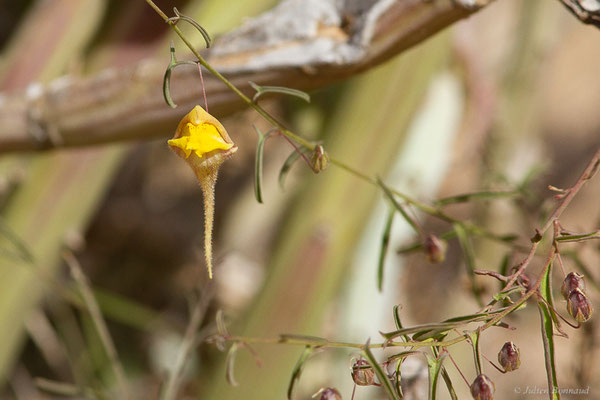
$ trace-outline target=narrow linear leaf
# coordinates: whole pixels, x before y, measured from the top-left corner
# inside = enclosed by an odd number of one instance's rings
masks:
[[[447,387],[452,400],[458,400],[458,398],[453,386],[451,379],[446,369],[442,364],[441,367],[441,374],[444,380]],[[432,349],[433,353],[436,358],[439,358],[439,349],[435,347],[432,347]]]
[[[297,384],[299,380],[305,363],[314,350],[314,348],[310,346],[306,346],[303,352],[297,362],[293,370],[287,392],[287,399],[292,400],[294,391]]]
[[[328,343],[328,340],[324,338],[315,336],[295,334],[279,334],[280,342],[297,341],[302,341],[314,343],[317,345],[324,344]]]
[[[600,231],[597,231],[588,233],[572,235],[567,235],[556,238],[557,242],[576,242],[585,240],[596,239],[600,239]]]
[[[427,360],[429,372],[429,400],[435,400],[437,397],[437,385],[439,381],[439,377],[442,366],[442,362],[446,355],[442,355],[442,356],[438,358],[427,355]]]
[[[296,97],[301,99],[310,104],[310,95],[302,91],[295,89],[285,87],[273,86],[261,86],[253,82],[249,81],[251,87],[256,90],[256,94],[253,97],[252,101],[256,103],[261,96],[265,94],[273,93],[286,95]]]
[[[542,338],[544,349],[545,363],[547,375],[549,398],[551,400],[560,400],[560,394],[558,390],[558,384],[555,363],[555,349],[552,318],[547,306],[539,302],[538,304],[541,320]]]
[[[369,363],[372,367],[380,383],[391,399],[395,400],[399,400],[400,398],[388,376],[376,359],[372,353],[369,347],[370,343],[370,338],[362,349],[363,354]]]
[[[399,398],[404,398],[402,389],[401,384],[401,376],[402,378],[401,371],[401,367],[402,363],[404,360],[404,358],[400,358],[396,365],[395,374],[395,378],[396,378],[394,383],[396,391],[398,394]]]
[[[176,108],[177,106],[173,101],[170,92],[170,81],[172,68],[170,65],[166,70],[164,75],[163,82],[163,95],[166,103],[172,108]]]
[[[458,400],[458,398],[454,388],[453,389],[453,384],[451,380],[450,376],[445,367],[442,366],[441,371],[442,376],[447,387],[452,400]]]
[[[384,272],[385,261],[387,252],[389,246],[390,234],[393,220],[395,213],[395,208],[389,207],[387,218],[382,237],[378,264],[377,277],[377,285],[380,292],[382,291]]]
[[[165,72],[163,79],[163,96],[166,103],[172,108],[176,108],[177,106],[172,99],[170,91],[170,82],[172,71],[174,68],[180,65],[196,65],[196,63],[192,61],[177,61],[175,54],[175,48],[173,42],[171,42],[170,47],[170,62]]]
[[[177,106],[173,101],[170,92],[170,83],[171,73],[172,69],[177,62],[175,54],[175,49],[174,44],[171,40],[170,47],[170,62],[165,72],[163,80],[163,95],[166,103],[172,108],[176,108]]]
[[[228,352],[226,359],[226,379],[228,383],[232,386],[239,386],[234,376],[234,370],[235,358],[239,345],[236,341],[231,346]]]
[[[403,329],[403,327],[400,316],[399,311],[400,306],[396,304],[393,308],[394,321],[396,326],[397,330],[399,330]],[[405,334],[406,335],[402,335],[404,340],[407,342],[411,340],[409,336]]]
[[[264,144],[268,136],[262,133],[258,127],[253,126],[258,135],[258,139],[256,151],[255,162],[255,169],[254,190],[256,199],[259,203],[263,203],[262,194],[262,184],[263,166],[263,162]]]
[[[210,36],[206,30],[194,19],[188,16],[181,14],[175,6],[173,9],[176,17],[169,19],[174,22],[180,19],[185,21],[189,23],[197,29],[200,33],[205,41],[207,49],[211,47],[212,41]]]
[[[400,213],[407,222],[413,229],[418,234],[422,233],[419,227],[412,217],[408,215],[404,208],[396,199],[394,195],[388,187],[377,177],[377,183],[382,189],[386,197],[390,200],[393,205]]]
[[[383,337],[387,340],[389,340],[399,336],[414,333],[413,340],[419,338],[426,333],[435,330],[448,331],[469,323],[476,322],[488,321],[494,318],[498,314],[508,309],[508,307],[498,308],[492,312],[484,313],[479,313],[456,317],[437,323],[423,324],[386,333],[380,332]]]
[[[406,358],[412,355],[420,354],[423,352],[416,350],[407,350],[409,351],[405,351],[391,355],[386,360],[387,363],[391,363],[394,361],[398,360],[402,360],[402,361]]]
[[[468,333],[473,351],[474,359],[476,370],[476,374],[479,375],[482,373],[482,362],[480,350],[480,340],[479,342],[480,334],[480,330],[476,330],[476,331]]]
[[[520,195],[520,192],[516,191],[484,191],[480,192],[468,193],[442,198],[435,202],[435,205],[439,206],[443,206],[451,204],[461,203],[466,202],[473,200],[480,199],[491,199],[512,197],[516,197]]]
[[[298,152],[294,150],[288,157],[285,161],[280,171],[278,179],[279,183],[280,186],[283,191],[284,188],[284,182],[287,175],[292,166],[295,162],[301,156]]]
[[[547,304],[540,300],[538,304],[540,315],[542,336],[542,340],[544,349],[545,364],[547,375],[549,400],[560,400],[560,397],[555,361],[554,325],[551,311]],[[551,265],[549,265],[543,276],[539,291],[542,296],[550,305],[552,300],[551,285]]]
[[[483,305],[483,301],[481,297],[481,292],[476,284],[474,272],[476,268],[475,266],[474,253],[469,237],[465,230],[461,224],[456,223],[452,225],[456,232],[460,245],[464,255],[467,272],[469,276],[471,283],[471,288],[473,295],[476,299],[481,307]]]
[[[518,293],[523,291],[523,287],[513,287],[511,288],[494,294],[493,298],[496,302],[499,301],[506,299],[512,294],[514,293]]]

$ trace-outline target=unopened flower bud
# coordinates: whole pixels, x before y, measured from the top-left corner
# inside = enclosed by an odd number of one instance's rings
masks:
[[[590,319],[593,312],[593,308],[590,302],[584,292],[578,288],[574,288],[569,294],[567,298],[567,309],[570,315],[578,322],[584,322]]]
[[[360,386],[369,386],[374,384],[374,372],[372,368],[366,360],[360,359],[353,363],[352,368],[352,378],[355,383]]]
[[[498,360],[501,366],[508,372],[513,371],[519,368],[520,364],[520,351],[516,345],[512,342],[506,342],[503,346],[498,354]]]
[[[324,149],[322,145],[317,145],[314,150],[311,159],[311,167],[315,173],[319,173],[327,167],[329,159],[327,154]]]
[[[425,240],[424,247],[425,254],[428,261],[432,263],[439,263],[444,261],[446,253],[447,247],[447,242],[444,240],[433,234],[428,234]]]
[[[484,374],[480,374],[471,385],[470,390],[472,395],[475,400],[493,400],[493,395],[495,391],[495,386],[493,382]]]
[[[576,272],[570,272],[566,277],[563,282],[561,289],[562,294],[566,299],[571,291],[577,288],[581,290],[581,291],[585,293],[585,282],[582,275]]]
[[[314,395],[312,396],[314,397],[318,396],[320,394],[319,400],[342,400],[342,397],[340,393],[334,388],[326,388],[322,389]]]

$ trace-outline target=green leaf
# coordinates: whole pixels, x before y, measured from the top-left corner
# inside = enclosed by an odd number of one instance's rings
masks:
[[[451,379],[445,367],[442,364],[441,369],[441,374],[444,380],[447,387],[452,400],[458,400],[458,398],[453,386]],[[432,347],[432,349],[433,353],[436,358],[439,358],[439,349],[435,347]]]
[[[300,156],[300,152],[299,154],[295,149],[288,157],[285,161],[280,171],[278,180],[280,186],[283,191],[284,187],[284,184],[285,178],[287,175],[292,166],[295,162]]]
[[[593,232],[580,234],[568,235],[561,236],[556,238],[556,241],[561,242],[577,242],[585,240],[596,239],[600,239],[600,231],[597,231]]]
[[[412,327],[399,329],[395,331],[385,333],[380,332],[383,337],[387,340],[390,340],[399,336],[415,333],[412,340],[421,339],[426,334],[435,330],[439,330],[436,334],[448,331],[469,323],[476,322],[488,321],[494,318],[498,314],[508,309],[508,307],[503,308],[499,308],[491,312],[483,313],[478,313],[451,318],[438,323],[434,323],[417,325]]]
[[[378,266],[377,275],[377,283],[378,289],[381,293],[383,284],[384,270],[385,260],[389,244],[390,235],[393,219],[395,212],[395,208],[389,207],[388,213],[382,237],[381,244]]]
[[[511,294],[516,293],[522,292],[524,290],[522,287],[516,286],[511,288],[504,291],[499,292],[493,295],[493,298],[495,302],[497,302],[505,299],[509,297]]]
[[[254,189],[256,198],[259,203],[263,203],[262,191],[263,171],[263,163],[264,145],[269,136],[277,129],[272,127],[265,135],[257,126],[253,125],[253,129],[254,128],[258,135],[258,139],[256,152],[255,159],[255,170]]]
[[[399,400],[400,398],[388,376],[376,359],[372,353],[369,347],[370,343],[370,338],[362,349],[363,354],[369,363],[372,367],[381,385],[391,399],[395,400]]]
[[[226,359],[226,379],[229,384],[233,386],[239,386],[234,376],[234,368],[235,358],[239,345],[236,341],[231,346],[228,352]]]
[[[551,262],[546,269],[539,290],[540,294],[548,303],[542,301],[538,301],[538,306],[540,314],[541,323],[542,339],[543,343],[549,395],[549,400],[560,400],[560,394],[558,388],[558,384],[555,360],[554,326],[553,321],[552,312],[548,304],[552,304],[551,281]]]
[[[403,398],[403,394],[401,384],[401,366],[403,362],[407,357],[411,355],[419,354],[422,352],[418,351],[411,350],[395,354],[389,357],[386,361],[389,364],[396,360],[397,360],[395,371],[395,379],[393,383],[395,388],[396,392],[400,398]]]
[[[439,381],[439,375],[442,369],[442,365],[443,359],[447,356],[444,354],[440,357],[432,357],[427,354],[427,358],[429,373],[429,400],[435,400],[437,397],[437,385]]]
[[[263,203],[262,192],[263,161],[264,148],[264,144],[268,135],[262,133],[259,128],[254,125],[253,126],[258,135],[258,139],[255,158],[255,169],[254,190],[256,199],[259,203]]]
[[[293,370],[287,392],[287,396],[288,400],[292,400],[295,387],[300,378],[304,365],[308,358],[314,350],[314,348],[310,346],[306,346],[303,352],[297,362]]]
[[[285,87],[273,86],[261,86],[253,82],[249,81],[250,86],[256,90],[256,94],[253,96],[252,100],[255,104],[261,95],[265,94],[274,93],[287,95],[299,98],[310,104],[310,95],[302,91]]]
[[[319,346],[321,344],[326,344],[329,342],[327,339],[320,337],[307,335],[295,334],[279,334],[280,342],[298,341],[301,342],[309,342],[314,343],[315,346]]]
[[[480,192],[469,193],[448,197],[443,198],[436,201],[435,204],[437,206],[443,206],[451,204],[461,203],[466,202],[477,199],[493,199],[511,197],[516,197],[520,195],[520,192],[516,191],[484,191]]]
[[[453,386],[451,379],[445,367],[442,366],[441,373],[447,387],[452,400],[458,400],[458,398]]]
[[[452,225],[455,231],[465,258],[465,262],[471,283],[471,290],[473,295],[476,299],[481,307],[483,305],[483,301],[481,297],[481,292],[476,283],[475,278],[475,274],[474,272],[476,268],[475,266],[474,253],[470,240],[467,233],[461,224],[457,223]]]
[[[393,308],[394,321],[397,329],[398,330],[404,329],[400,318],[399,311],[400,306],[396,304]],[[404,340],[407,342],[411,340],[409,336],[405,334],[406,335],[402,335]]]
[[[403,217],[416,233],[420,235],[421,231],[418,225],[412,217],[408,215],[408,214],[404,209],[401,204],[397,201],[394,195],[388,187],[378,178],[377,178],[376,182],[382,189],[385,195],[390,201],[394,207],[398,210]]]
[[[173,42],[171,42],[170,47],[170,61],[169,65],[166,70],[163,79],[163,96],[167,104],[172,108],[176,108],[177,106],[173,101],[170,92],[170,81],[172,70],[176,67],[180,65],[196,65],[196,62],[190,61],[177,61],[175,54],[175,48]]]
[[[423,353],[422,352],[417,350],[408,350],[398,353],[394,354],[388,357],[386,360],[387,363],[391,363],[396,360],[403,360],[409,356],[419,354]]]
[[[395,374],[395,380],[394,384],[396,391],[398,394],[399,398],[404,398],[402,389],[401,384],[401,367],[402,363],[404,360],[404,358],[400,358],[396,365]]]
[[[480,344],[479,340],[480,336],[480,331],[479,329],[473,332],[467,333],[470,339],[470,343],[473,349],[474,361],[475,362],[476,374],[478,375],[482,374],[482,362],[480,350]]]
[[[188,16],[181,14],[175,6],[173,9],[176,17],[169,18],[169,22],[171,22],[174,26],[179,20],[183,20],[189,23],[197,29],[203,37],[205,41],[207,49],[211,47],[212,41],[210,36],[206,30],[194,19]]]

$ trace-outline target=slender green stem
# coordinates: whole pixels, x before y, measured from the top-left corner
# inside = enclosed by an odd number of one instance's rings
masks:
[[[269,338],[265,337],[224,336],[220,336],[224,341],[252,344],[285,344],[292,345],[311,346],[323,348],[354,348],[361,349],[365,347],[365,344],[347,342],[325,341],[317,339],[304,338],[273,337]],[[386,342],[369,344],[369,348],[407,347],[415,348],[428,347],[441,347],[450,346],[466,340],[462,335],[451,340],[439,341],[405,342]]]
[[[284,136],[309,149],[314,150],[316,145],[289,130],[279,121],[259,105],[253,101],[247,96],[230,81],[208,63],[194,47],[179,28],[169,18],[152,0],[145,0],[161,17],[165,22],[169,24],[197,59],[199,63],[223,83],[232,91],[245,103],[256,111],[268,122],[279,130]],[[456,223],[460,224],[468,231],[473,234],[506,244],[514,245],[503,236],[495,234],[468,222],[460,221],[448,215],[438,208],[419,201],[403,193],[390,189],[390,191],[408,203],[414,206],[427,214],[453,224]],[[380,188],[375,178],[369,176],[341,161],[329,156],[329,162],[333,164],[358,178],[379,188]]]

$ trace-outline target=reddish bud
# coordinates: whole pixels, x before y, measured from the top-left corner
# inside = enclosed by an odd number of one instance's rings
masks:
[[[579,289],[583,292],[585,292],[585,282],[582,275],[576,272],[570,272],[566,277],[563,282],[561,289],[561,292],[566,299],[571,292],[571,291],[575,289]]]
[[[475,400],[493,400],[493,395],[495,391],[495,386],[493,382],[484,374],[480,374],[475,380],[471,386],[470,389],[472,395]]]
[[[516,370],[520,367],[520,351],[516,345],[512,342],[506,342],[503,346],[498,354],[498,360],[501,366],[508,372]]]
[[[323,389],[322,389],[314,395],[312,396],[314,397],[318,396],[320,394],[319,400],[342,400],[341,394],[334,388],[325,388]]]
[[[353,363],[352,368],[352,378],[355,383],[360,386],[369,386],[374,384],[374,372],[372,368],[366,360],[360,359]]]
[[[570,315],[578,322],[584,322],[590,319],[593,312],[593,308],[585,293],[578,288],[576,288],[570,292],[567,298],[567,309]]]
[[[429,262],[435,263],[439,263],[444,261],[446,253],[447,247],[447,242],[437,236],[432,234],[428,234],[425,240],[424,247],[425,255]]]

